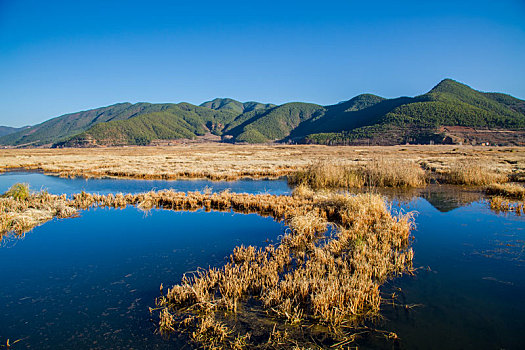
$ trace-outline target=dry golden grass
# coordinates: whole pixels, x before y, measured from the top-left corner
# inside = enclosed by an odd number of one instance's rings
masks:
[[[220,269],[201,270],[193,275],[183,277],[182,283],[170,289],[158,300],[160,330],[163,334],[186,329],[194,341],[208,348],[212,348],[291,347],[305,341],[303,337],[274,324],[265,317],[252,317],[250,322],[259,336],[252,339],[250,330],[238,330],[235,325],[235,317],[227,317],[224,312],[242,315],[250,312],[246,304],[249,299],[257,300],[257,308],[271,317],[288,321],[283,325],[324,325],[321,331],[314,327],[311,334],[330,334],[333,341],[351,341],[355,336],[346,332],[365,320],[377,317],[382,299],[378,287],[389,278],[410,270],[413,253],[408,247],[412,218],[409,214],[393,216],[381,196],[368,194],[346,195],[329,192],[315,193],[301,185],[292,196],[256,195],[231,193],[227,191],[215,193],[161,191],[138,194],[115,194],[104,195],[80,193],[69,198],[42,193],[32,193],[26,199],[0,198],[2,227],[1,234],[11,231],[22,233],[54,217],[72,216],[78,210],[96,206],[122,208],[132,204],[143,209],[160,208],[174,210],[196,210],[201,208],[269,215],[279,220],[285,219],[291,229],[280,240],[279,244],[261,248],[238,246],[234,251],[226,265]],[[325,232],[328,226],[335,227],[330,235]],[[35,215],[38,210],[45,211],[45,215]],[[23,216],[27,216],[33,221],[25,222]],[[261,331],[264,339],[261,344]]]
[[[181,284],[174,286],[156,301],[160,313],[160,333],[169,334],[175,330],[188,331],[192,339],[205,348],[274,348],[275,346],[289,348],[293,345],[312,346],[311,340],[303,334],[298,338],[284,330],[276,330],[275,325],[263,318],[252,317],[247,329],[239,329],[236,319],[254,309],[264,311],[274,318],[286,321],[290,325],[302,325],[311,327],[317,324],[325,325],[324,332],[335,341],[343,342],[352,340],[341,330],[359,326],[363,321],[378,318],[381,302],[379,288],[388,278],[410,271],[413,253],[408,246],[413,217],[409,214],[393,216],[380,196],[365,194],[353,196],[330,193],[312,196],[313,210],[302,210],[302,204],[287,221],[290,231],[281,238],[279,244],[261,248],[240,246],[235,248],[228,263],[224,267],[200,270],[190,275],[183,276]],[[265,328],[267,340],[250,340],[251,333]],[[335,230],[330,234],[326,233],[328,225],[334,225]],[[305,200],[296,193],[295,199],[301,202]],[[229,312],[236,316],[226,316]]]
[[[480,161],[457,161],[450,165],[449,171],[441,173],[441,182],[460,185],[473,185],[475,186],[486,185],[494,183],[503,183],[509,181],[509,174],[505,174],[492,170],[489,165],[485,164]]]
[[[17,184],[0,198],[0,242],[6,233],[12,232],[20,237],[33,228],[50,220],[55,217],[62,218],[74,216],[77,211],[66,198],[65,195],[61,196],[53,195],[43,192],[30,194],[28,188],[21,184]],[[19,195],[23,193],[22,197]]]
[[[514,180],[525,180],[525,149],[517,147],[432,146],[397,146],[385,147],[377,146],[365,147],[302,145],[236,145],[211,143],[181,145],[169,147],[130,147],[87,149],[3,149],[0,155],[0,171],[15,168],[40,169],[46,172],[62,176],[103,177],[122,177],[152,179],[209,178],[215,180],[236,179],[243,177],[274,177],[288,175],[298,170],[303,170],[319,160],[328,160],[338,165],[356,168],[367,165],[377,159],[383,159],[385,163],[394,162],[411,162],[419,164],[431,174],[439,174],[447,172],[451,165],[458,161],[470,161],[481,162],[493,171],[512,176]]]
[[[310,165],[303,170],[299,170],[289,176],[288,179],[291,184],[296,185],[304,184],[313,189],[334,188],[360,188],[364,186],[373,187],[399,187],[403,188],[412,187],[422,187],[426,185],[427,179],[425,172],[416,162],[399,159],[374,158],[364,165],[356,166],[342,165],[327,161],[318,161]]]
[[[486,188],[486,192],[488,195],[492,195],[521,200],[525,200],[525,187],[519,184],[513,184],[509,183],[503,184],[499,184],[495,183],[490,185]]]
[[[77,209],[87,209],[91,207],[103,207],[124,208],[129,205],[134,205],[144,210],[159,208],[174,210],[197,210],[203,208],[208,211],[212,209],[226,211],[232,210],[243,213],[257,213],[264,216],[271,216],[279,220],[293,215],[298,211],[303,212],[311,210],[318,211],[314,206],[312,199],[287,196],[279,196],[264,194],[255,195],[243,193],[239,194],[226,191],[219,193],[181,192],[167,191],[152,192],[137,194],[115,194],[101,195],[82,192],[74,195],[69,199],[64,195],[51,195],[45,192],[33,193],[23,200],[18,200],[11,197],[5,198],[0,198],[0,238],[10,232],[22,235],[38,225],[46,222],[56,217],[60,218],[72,216],[76,213]]]

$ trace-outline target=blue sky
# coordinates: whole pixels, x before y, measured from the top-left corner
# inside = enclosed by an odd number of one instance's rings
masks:
[[[0,0],[0,125],[19,126],[38,123],[57,115],[123,102],[188,102],[198,104],[216,97],[229,97],[244,101],[254,100],[279,104],[291,101],[304,101],[322,104],[333,104],[368,91],[385,97],[412,96],[426,92],[445,77],[453,78],[480,90],[505,92],[525,99],[525,1],[350,1],[180,1],[13,1]]]

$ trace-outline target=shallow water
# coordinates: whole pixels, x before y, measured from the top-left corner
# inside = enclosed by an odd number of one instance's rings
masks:
[[[284,226],[271,219],[252,214],[236,214],[229,212],[180,212],[153,210],[147,215],[134,207],[123,209],[99,209],[82,212],[81,218],[56,220],[36,228],[23,239],[10,241],[0,248],[0,265],[2,269],[0,280],[0,341],[22,339],[14,348],[49,349],[95,348],[108,349],[123,349],[170,348],[181,346],[176,339],[166,341],[154,333],[155,325],[147,308],[153,306],[161,283],[168,286],[179,282],[183,273],[200,267],[221,266],[234,247],[242,243],[263,246],[267,244],[266,239],[273,240],[284,231]]]
[[[220,266],[235,246],[241,244],[266,245],[266,239],[275,240],[285,227],[271,219],[253,215],[212,212],[178,212],[154,210],[147,215],[131,206],[124,210],[102,209],[84,211],[79,218],[53,221],[35,229],[23,239],[7,241],[0,249],[0,344],[22,338],[13,348],[180,348],[184,342],[176,339],[166,341],[154,333],[155,327],[147,308],[153,304],[161,282],[166,286],[179,282],[182,274],[197,267]],[[399,341],[387,341],[378,336],[369,336],[356,341],[360,348],[440,349],[525,348],[525,301],[525,218],[510,214],[496,214],[488,210],[479,191],[443,186],[431,186],[427,188],[399,193],[384,191],[386,195],[403,200],[394,203],[393,210],[417,211],[413,245],[415,266],[419,268],[414,275],[393,280],[382,288],[385,298],[394,292],[398,295],[397,303],[419,305],[409,309],[384,305],[385,320],[375,327],[397,333]],[[124,182],[138,180],[106,180],[98,190],[83,188],[90,192],[131,192],[134,186]],[[83,185],[85,181],[45,177],[49,191],[65,192],[60,186],[69,187],[69,193],[81,191],[67,180]],[[35,179],[16,174],[0,175],[0,191],[9,186],[1,177],[8,176],[16,182]],[[252,192],[258,181],[248,181],[235,184],[237,192]],[[268,187],[290,193],[286,183],[269,181]],[[150,190],[157,181],[142,181],[136,192]],[[159,181],[176,185],[192,181]],[[88,180],[89,187],[102,180]],[[61,184],[50,188],[55,179]]]
[[[229,189],[233,192],[241,192],[257,194],[261,193],[265,193],[278,195],[287,194],[291,192],[286,179],[270,180],[258,180],[246,179],[235,181],[228,181],[194,180],[147,180],[125,179],[111,179],[107,178],[97,179],[71,178],[62,178],[41,173],[35,172],[8,172],[0,175],[0,193],[4,193],[15,183],[20,182],[29,184],[31,190],[36,191],[44,189],[53,194],[71,194],[83,191],[90,193],[108,194],[109,193],[137,193],[170,189],[183,192],[194,191],[204,191],[207,187],[214,192],[218,192]]]
[[[404,210],[417,210],[416,222],[417,227],[413,234],[414,262],[415,267],[421,267],[413,277],[408,276],[393,281],[382,290],[397,293],[402,303],[421,305],[407,311],[402,308],[387,308],[385,314],[387,320],[381,327],[396,332],[400,338],[401,349],[525,349],[525,302],[523,298],[525,294],[525,218],[510,214],[496,214],[487,209],[486,203],[477,202],[446,212],[440,212],[425,200],[419,198],[404,206]]]

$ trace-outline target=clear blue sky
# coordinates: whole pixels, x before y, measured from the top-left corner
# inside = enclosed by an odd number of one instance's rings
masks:
[[[279,104],[291,101],[304,101],[322,104],[333,104],[365,92],[391,97],[424,93],[446,76],[481,90],[505,92],[525,99],[525,0],[475,1],[315,1],[168,1],[48,1],[0,0],[0,125],[19,126],[38,123],[57,115],[123,102],[188,102],[198,104],[216,97],[230,97],[243,101],[254,100]]]

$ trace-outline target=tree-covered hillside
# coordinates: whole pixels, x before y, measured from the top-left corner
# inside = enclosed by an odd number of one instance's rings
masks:
[[[21,145],[28,144],[34,146],[55,143],[82,132],[97,124],[117,120],[122,120],[131,118],[137,115],[159,111],[169,108],[172,104],[161,104],[139,103],[135,104],[127,103],[120,103],[114,105],[80,112],[63,115],[46,121],[40,124],[24,129],[20,131],[0,138],[0,144],[7,145]]]
[[[372,144],[396,144],[408,142],[423,143],[433,142],[438,143],[442,142],[447,137],[439,131],[439,126],[458,126],[478,128],[521,130],[525,129],[524,101],[515,98],[508,95],[496,93],[483,93],[450,79],[445,79],[427,93],[411,99],[407,98],[394,108],[384,113],[379,113],[369,124],[354,128],[335,130],[322,130],[318,133],[313,132],[303,138],[306,143],[339,144],[364,143],[365,141]],[[362,111],[373,115],[372,110],[376,105]],[[384,100],[383,103],[395,100]]]
[[[4,126],[0,126],[0,137],[7,135],[12,134],[27,128],[27,127],[16,128],[14,127]]]
[[[265,110],[276,106],[272,104],[265,104],[257,102],[252,101],[243,103],[229,98],[216,98],[216,99],[202,103],[200,106],[216,110],[231,111],[239,115],[245,113],[257,110]]]
[[[114,146],[119,145],[146,145],[156,139],[165,140],[185,138],[192,139],[210,132],[219,135],[226,124],[233,120],[235,114],[228,111],[217,111],[185,103],[173,105],[160,111],[143,114],[124,120],[116,120],[98,124],[79,134],[55,145],[59,147],[68,147],[98,145]]]
[[[477,133],[476,129],[514,133],[509,142],[521,142],[518,133],[525,133],[525,101],[500,93],[487,93],[476,91],[468,86],[446,78],[428,92],[418,96],[387,99],[371,94],[362,94],[344,102],[328,106],[300,102],[288,103],[279,106],[254,102],[241,102],[226,98],[218,98],[198,106],[187,103],[169,104],[123,103],[87,111],[64,115],[34,126],[0,137],[0,145],[35,146],[53,143],[57,146],[134,145],[145,145],[154,140],[191,139],[210,133],[222,136],[225,142],[251,143],[280,142],[333,144],[375,144],[468,142],[468,133]],[[499,133],[498,142],[505,142],[505,133]],[[458,128],[462,128],[459,136],[451,134]]]

